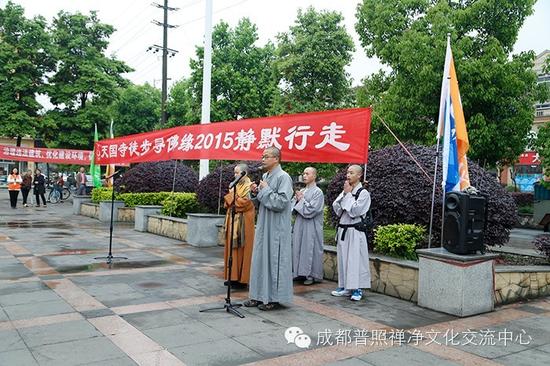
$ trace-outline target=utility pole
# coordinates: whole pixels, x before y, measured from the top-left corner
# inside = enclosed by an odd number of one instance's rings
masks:
[[[162,51],[162,82],[161,117],[161,126],[165,125],[167,118],[166,108],[167,94],[167,60],[168,56],[173,57],[179,51],[168,48],[168,28],[174,28],[178,26],[168,24],[168,11],[177,11],[179,8],[168,7],[168,0],[164,0],[164,5],[153,3],[152,5],[163,9],[164,15],[162,23],[155,20],[152,22],[155,24],[163,27],[163,43],[162,47],[156,44],[148,48],[147,51],[153,51],[153,53],[160,51]]]

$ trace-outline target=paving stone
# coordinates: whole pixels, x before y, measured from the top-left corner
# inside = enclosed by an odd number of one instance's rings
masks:
[[[84,364],[83,366],[131,366],[138,365],[138,364],[128,357],[122,357],[124,358],[119,358],[107,360],[105,360],[89,363]],[[158,365],[161,366],[163,365]]]
[[[4,352],[0,352],[0,365],[13,366],[38,366],[38,364],[29,350],[25,348],[26,349],[22,349],[12,350]]]
[[[433,365],[444,366],[459,365],[426,352],[424,352],[415,348],[404,345],[366,354],[358,357],[358,358],[376,366],[397,365],[402,363],[406,359],[407,366],[418,366]]]
[[[41,366],[82,365],[105,360],[111,360],[119,358],[123,358],[126,356],[121,350],[105,337],[96,337],[87,339],[41,346],[35,348],[31,348],[32,353]]]
[[[121,317],[123,318],[135,327],[141,330],[146,329],[160,328],[184,323],[191,319],[184,313],[174,309],[153,311],[122,315]]]
[[[57,301],[62,299],[52,290],[40,290],[38,291],[28,292],[6,295],[0,296],[0,305],[5,306],[21,305],[26,304],[33,303],[31,304],[47,301]]]
[[[33,303],[21,305],[9,306],[4,307],[4,310],[10,319],[13,320],[29,319],[33,318],[67,313],[74,312],[74,309],[64,301],[60,300],[54,301],[47,301],[39,303],[39,306]]]
[[[32,348],[50,344],[52,344],[103,336],[90,323],[84,320],[72,321],[34,327],[20,329],[19,331],[27,346]]]
[[[16,330],[4,330],[0,332],[0,352],[13,351],[11,350],[25,349],[27,348],[19,334]],[[4,365],[1,362],[0,365]]]
[[[550,360],[550,355],[546,352],[541,351],[536,349],[529,349],[527,350],[510,354],[506,356],[500,357],[495,359],[495,361],[504,365],[519,366],[545,366],[549,364]]]
[[[32,292],[40,290],[46,290],[50,288],[40,281],[29,281],[31,282],[26,282],[10,284],[0,284],[0,296],[17,294],[27,292]]]
[[[80,312],[82,316],[86,319],[88,319],[107,316],[114,315],[116,314],[110,309],[106,308],[105,309],[101,309],[84,311]]]
[[[273,334],[277,334],[277,331],[281,329],[280,325],[275,323],[270,320],[265,319],[255,316],[249,315],[244,318],[240,318],[231,314],[226,313],[226,319],[221,320],[219,319],[205,320],[201,321],[229,337],[233,337],[269,331],[273,332]],[[221,321],[224,326],[219,326]]]
[[[210,327],[199,321],[191,320],[190,321],[180,324],[164,327],[148,329],[144,329],[143,332],[152,339],[165,348],[172,348],[194,344],[226,338],[226,336],[220,332]]]
[[[348,359],[341,360],[334,362],[326,364],[324,365],[327,366],[366,366],[373,365],[363,360],[356,358],[346,358]]]
[[[188,365],[201,366],[201,365],[216,366],[225,366],[240,365],[262,359],[262,356],[234,340],[228,339],[223,339],[175,348],[170,348],[169,351]]]

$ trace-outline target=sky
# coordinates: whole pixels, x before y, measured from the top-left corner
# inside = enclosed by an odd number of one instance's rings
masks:
[[[147,48],[152,45],[162,45],[162,27],[152,24],[153,19],[162,22],[163,10],[150,4],[155,1],[161,4],[161,0],[13,0],[24,7],[28,17],[42,14],[49,22],[59,11],[87,13],[92,10],[97,10],[101,21],[113,25],[117,31],[112,35],[107,54],[113,54],[136,70],[125,76],[137,84],[149,83],[160,88],[162,65],[160,53],[146,52]],[[353,59],[347,70],[352,78],[353,85],[359,85],[363,78],[377,71],[383,66],[377,59],[367,58],[360,44],[358,36],[354,28],[356,7],[360,0],[213,0],[213,25],[223,20],[234,27],[242,17],[247,17],[257,25],[260,46],[270,40],[274,41],[277,34],[288,30],[294,22],[299,8],[305,9],[311,5],[318,10],[335,10],[342,13],[348,33],[352,35],[355,45]],[[205,0],[169,0],[169,6],[180,9],[169,13],[168,23],[179,27],[169,30],[168,47],[180,51],[173,57],[169,58],[168,69],[169,85],[190,75],[189,60],[195,56],[195,46],[202,45],[205,26]],[[534,14],[527,18],[519,34],[514,53],[533,49],[537,54],[550,48],[550,0],[538,0],[534,9]],[[0,0],[0,6],[4,6],[8,0]]]

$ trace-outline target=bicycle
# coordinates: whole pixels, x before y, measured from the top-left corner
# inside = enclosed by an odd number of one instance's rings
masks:
[[[55,204],[68,199],[71,195],[71,191],[66,187],[62,188],[61,192],[53,185],[48,184],[48,186],[47,186],[50,190],[50,192],[48,196],[48,202]]]

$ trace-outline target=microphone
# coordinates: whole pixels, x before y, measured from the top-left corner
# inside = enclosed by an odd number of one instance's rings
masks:
[[[244,171],[242,171],[241,174],[230,183],[229,188],[232,189],[246,174],[246,172]]]

